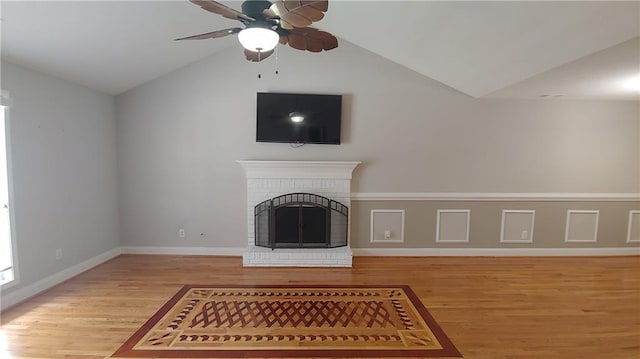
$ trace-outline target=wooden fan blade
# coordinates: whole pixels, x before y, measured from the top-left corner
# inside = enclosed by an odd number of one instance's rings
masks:
[[[288,43],[292,48],[304,51],[316,52],[327,51],[338,47],[338,41],[336,37],[327,32],[318,30],[314,28],[306,27],[304,28],[296,28],[290,31],[288,37]]]
[[[303,0],[298,2],[301,2],[299,3],[309,4],[313,7],[323,12],[329,11],[328,10],[328,0]],[[288,0],[286,1],[290,1],[292,0]]]
[[[238,33],[243,29],[239,28],[229,28],[227,29],[219,30],[211,32],[181,38],[175,39],[176,41],[183,40],[197,40],[214,38],[218,38]]]
[[[305,50],[312,52],[321,52],[323,49],[323,45],[322,40],[316,39],[318,38],[307,37],[306,39],[307,49]]]
[[[245,55],[247,60],[253,62],[258,62],[263,60],[270,56],[270,55],[274,53],[274,49],[266,52],[259,52],[261,53],[250,51],[245,49],[244,52]]]
[[[323,31],[318,31],[318,35],[319,35],[323,45],[322,44],[323,48],[324,51],[328,51],[338,47],[338,42],[337,38],[333,35],[327,32]]]
[[[263,12],[265,16],[273,18],[279,18],[281,21],[280,25],[284,28],[289,29],[306,27],[314,22],[321,20],[324,16],[324,12],[328,11],[328,0],[279,0],[274,2],[269,9]]]
[[[255,21],[255,19],[246,15],[241,12],[224,5],[213,0],[189,0],[193,3],[210,12],[215,13],[227,18],[236,20]]]
[[[288,37],[288,42],[289,46],[293,48],[298,50],[305,51],[307,47],[306,40],[304,36],[299,34],[295,34],[291,33]]]
[[[292,14],[294,13],[310,20],[308,21],[314,22],[322,20],[324,16],[324,12],[315,7],[314,8],[314,3],[308,3],[300,6],[291,10],[291,8],[288,14]],[[287,5],[293,2],[286,2]],[[324,3],[328,3],[325,0]],[[301,4],[304,2],[300,2]]]

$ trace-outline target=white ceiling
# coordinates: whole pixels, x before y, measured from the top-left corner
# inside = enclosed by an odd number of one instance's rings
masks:
[[[593,54],[554,68],[520,82],[505,87],[486,96],[492,98],[519,98],[523,99],[539,97],[557,97],[577,99],[617,99],[640,100],[640,37],[635,38]],[[630,79],[635,79],[635,88],[631,87],[629,83]]]
[[[627,76],[640,75],[640,55],[638,46],[640,33],[640,1],[609,2],[577,1],[561,2],[407,1],[350,1],[332,0],[326,18],[313,25],[352,43],[473,97],[518,98],[537,98],[545,94],[561,94],[568,98],[637,99],[639,94],[613,85]],[[209,13],[186,1],[53,1],[35,2],[3,0],[1,4],[2,58],[110,94],[118,94],[188,64],[232,47],[241,49],[234,36],[219,39],[174,43],[174,38],[242,25],[238,22]],[[223,1],[227,5],[240,10],[240,1]]]

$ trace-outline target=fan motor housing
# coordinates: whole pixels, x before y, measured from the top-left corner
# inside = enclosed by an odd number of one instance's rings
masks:
[[[244,14],[254,18],[259,19],[264,18],[264,15],[262,14],[263,10],[268,9],[272,5],[271,1],[265,0],[247,0],[242,3],[241,7]]]

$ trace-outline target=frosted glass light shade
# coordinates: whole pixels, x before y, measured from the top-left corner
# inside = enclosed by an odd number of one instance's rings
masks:
[[[249,51],[258,52],[265,52],[273,50],[276,46],[279,40],[279,36],[273,29],[258,27],[251,27],[242,30],[238,34],[238,38],[242,46]]]

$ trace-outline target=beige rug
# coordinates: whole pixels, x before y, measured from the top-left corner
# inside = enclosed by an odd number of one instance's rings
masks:
[[[460,354],[409,286],[255,286],[249,287],[229,286],[186,285],[111,356],[115,358],[145,358],[156,357],[167,358],[276,357],[460,357]]]

